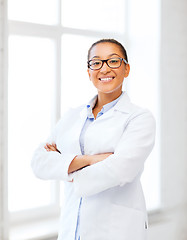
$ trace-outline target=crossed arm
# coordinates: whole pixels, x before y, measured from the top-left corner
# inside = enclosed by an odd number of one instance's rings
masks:
[[[116,147],[114,153],[107,153],[92,155],[76,155],[76,151],[70,153],[63,152],[61,155],[55,143],[52,142],[56,139],[55,134],[49,139],[47,144],[42,144],[35,152],[31,164],[33,171],[38,178],[45,179],[54,179],[68,181],[73,181],[75,193],[79,196],[86,196],[93,195],[115,186],[122,186],[127,183],[132,182],[137,175],[142,172],[144,162],[151,151],[154,144],[155,132],[155,122],[152,116],[149,112],[138,112],[127,125]],[[56,130],[55,132],[60,132]]]
[[[79,155],[75,156],[75,157],[72,161],[69,166],[68,173],[68,174],[73,173],[73,172],[83,168],[87,166],[89,166],[101,161],[102,161],[114,153],[103,153],[105,154],[88,155]],[[45,151],[55,151],[59,153],[61,152],[57,149],[57,147],[55,143],[50,144],[48,143],[43,147],[47,150]]]

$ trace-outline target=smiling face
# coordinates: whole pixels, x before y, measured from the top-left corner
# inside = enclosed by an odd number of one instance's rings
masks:
[[[98,94],[112,94],[114,98],[119,96],[121,94],[122,90],[123,79],[129,75],[130,68],[129,64],[125,64],[122,60],[122,63],[120,67],[115,69],[110,68],[105,62],[100,70],[92,70],[88,68],[88,71],[89,77],[93,84],[96,88],[98,92]],[[96,45],[91,49],[90,56],[89,60],[99,59],[100,60],[105,60],[111,58],[115,58],[117,57],[124,58],[119,46],[113,43],[110,43],[106,42],[104,43],[100,43]]]

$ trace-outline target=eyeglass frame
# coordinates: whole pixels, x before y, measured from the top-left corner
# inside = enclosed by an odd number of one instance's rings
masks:
[[[91,68],[89,63],[92,61],[94,60],[92,59],[87,62],[88,66],[88,68],[94,71],[96,70],[100,70],[103,66],[105,62],[106,63],[108,67],[112,69],[116,69],[120,67],[122,63],[123,60],[125,64],[128,64],[127,60],[123,58],[117,57],[115,58],[119,59],[120,59],[120,66],[118,67],[110,67],[108,63],[108,60],[112,59],[116,59],[114,58],[111,58],[103,60],[99,59],[98,60],[102,62],[102,63],[101,67],[97,69],[93,69]]]

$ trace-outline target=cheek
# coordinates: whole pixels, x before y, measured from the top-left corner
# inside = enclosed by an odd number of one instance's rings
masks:
[[[88,74],[88,75],[90,79],[91,80],[93,76],[94,72],[89,69],[87,70]]]
[[[97,77],[97,72],[95,71],[90,73],[89,72],[89,77],[91,81],[94,81]]]
[[[125,75],[125,71],[123,70],[119,70],[121,71],[116,71],[116,77],[120,80],[124,79]]]
[[[126,77],[126,71],[124,67],[123,69],[122,69],[118,72],[118,76],[123,79]]]

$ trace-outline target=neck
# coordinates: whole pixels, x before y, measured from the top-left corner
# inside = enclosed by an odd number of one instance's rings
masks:
[[[112,102],[113,101],[119,97],[122,93],[122,89],[120,92],[116,93],[104,93],[98,92],[98,98],[97,100],[96,107],[101,108],[108,103]]]

